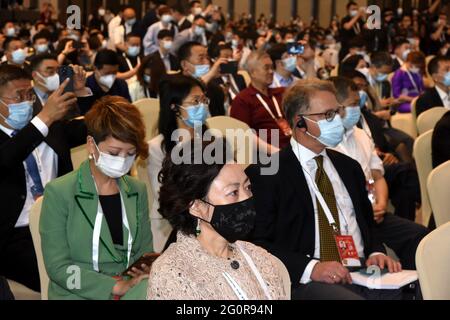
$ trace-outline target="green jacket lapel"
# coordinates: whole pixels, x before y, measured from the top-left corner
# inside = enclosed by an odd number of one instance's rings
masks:
[[[129,225],[132,237],[134,243],[138,233],[138,219],[137,215],[139,208],[138,209],[139,203],[139,198],[137,190],[135,190],[126,175],[118,180],[119,187],[122,195],[125,207]],[[123,242],[126,247],[128,240],[128,232],[124,227],[124,240]]]
[[[91,173],[89,165],[89,161],[85,161],[80,167],[78,174],[78,182],[75,196],[75,200],[79,208],[93,230],[94,229],[95,221],[98,210],[99,200],[95,185]],[[101,244],[100,247],[103,245],[116,262],[120,262],[123,260],[121,256],[114,247],[110,231],[105,218],[103,218],[101,229],[100,240]]]

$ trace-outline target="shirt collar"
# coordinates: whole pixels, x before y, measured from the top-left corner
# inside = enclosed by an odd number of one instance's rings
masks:
[[[449,98],[449,95],[439,87],[437,86],[435,86],[436,89],[442,101],[445,103],[445,100]]]
[[[0,124],[0,130],[2,131],[10,137],[12,137],[12,135],[14,131],[15,130],[7,128]]]
[[[293,76],[292,75],[288,78],[287,79],[281,76],[279,73],[275,72],[274,71],[274,76],[277,81],[281,84],[285,84],[289,85],[293,80]]]
[[[33,88],[35,92],[41,100],[46,101],[48,99],[49,95],[41,90],[37,87],[36,86]]]
[[[308,163],[315,158],[320,155],[327,157],[326,149],[324,148],[321,153],[317,154],[311,150],[305,147],[301,144],[297,142],[294,138],[291,138],[290,143],[293,151],[300,163],[303,168],[309,168]]]

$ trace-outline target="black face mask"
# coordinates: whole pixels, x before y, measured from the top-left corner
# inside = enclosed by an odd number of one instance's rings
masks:
[[[211,221],[212,222],[204,221],[210,223],[215,230],[217,232],[230,243],[234,243],[238,240],[246,240],[250,234],[254,227],[256,214],[253,197],[252,197],[244,201],[227,205],[213,205],[205,201],[202,201],[214,207],[214,209]]]

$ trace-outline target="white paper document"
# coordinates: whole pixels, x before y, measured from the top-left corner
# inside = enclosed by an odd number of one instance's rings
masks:
[[[394,273],[388,273],[381,275],[375,271],[372,275],[366,275],[359,272],[354,272],[350,273],[354,284],[366,287],[370,289],[398,289],[415,281],[418,280],[418,276],[417,271],[413,270],[403,270],[402,272]]]

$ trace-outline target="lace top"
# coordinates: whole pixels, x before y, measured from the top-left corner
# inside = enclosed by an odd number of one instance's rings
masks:
[[[250,300],[267,300],[264,292],[256,277],[240,251],[235,244],[230,245],[232,254],[230,258],[222,258],[211,255],[203,248],[194,236],[187,236],[179,232],[177,236],[177,242],[171,245],[152,265],[147,294],[147,299],[152,300],[234,300],[238,299],[235,293],[226,280],[222,273],[226,272],[230,274],[247,295]],[[289,299],[284,289],[282,276],[277,264],[272,255],[265,250],[251,243],[238,241],[242,248],[252,259],[268,287],[271,297],[276,300]],[[233,261],[238,261],[239,266],[236,270],[230,266]]]

